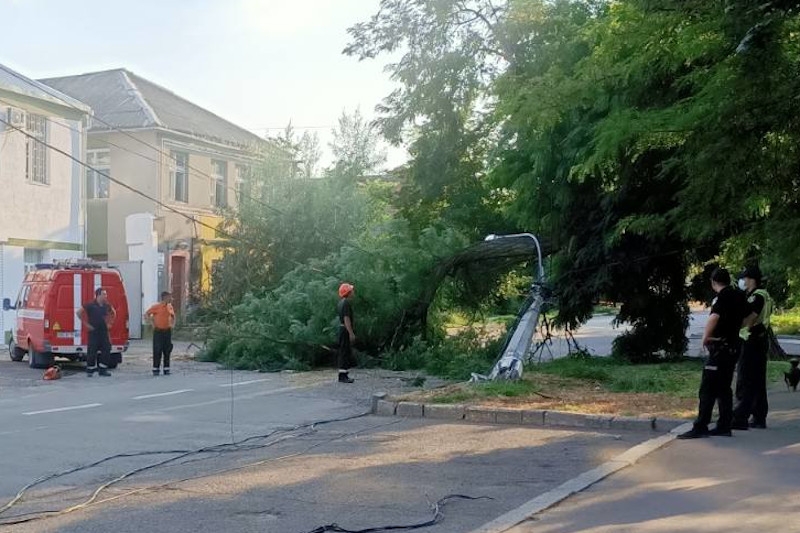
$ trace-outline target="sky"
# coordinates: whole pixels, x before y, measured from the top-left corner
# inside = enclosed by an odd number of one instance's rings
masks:
[[[299,134],[306,130],[319,133],[324,153],[322,165],[330,164],[329,134],[343,110],[351,112],[359,106],[363,115],[373,119],[375,105],[394,88],[384,69],[386,57],[361,62],[340,52],[348,44],[347,28],[370,17],[378,10],[378,0],[0,0],[3,29],[0,33],[0,63],[34,79],[61,76],[118,68],[128,69],[225,118],[260,135],[278,135],[290,120]],[[407,156],[403,149],[389,149],[387,167],[402,163]]]

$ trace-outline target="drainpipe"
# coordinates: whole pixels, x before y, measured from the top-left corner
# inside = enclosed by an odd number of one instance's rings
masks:
[[[86,169],[82,166],[82,171],[79,177],[80,191],[81,191],[82,219],[83,226],[82,233],[82,257],[88,258],[88,203],[86,187]],[[86,163],[88,146],[88,135],[89,119],[86,115],[81,120],[83,126],[81,136],[81,160]]]

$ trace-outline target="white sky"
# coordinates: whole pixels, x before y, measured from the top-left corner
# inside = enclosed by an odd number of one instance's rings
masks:
[[[344,108],[351,112],[359,105],[364,116],[373,118],[375,106],[393,87],[383,68],[385,58],[361,62],[340,53],[348,42],[347,28],[376,13],[379,0],[0,0],[3,28],[0,32],[0,62],[27,76],[37,78],[67,75],[124,67],[259,135],[278,133],[291,120],[299,134],[306,128],[319,133],[324,148],[323,165],[331,162],[327,145],[331,129]],[[388,167],[404,162],[405,150],[390,149]]]

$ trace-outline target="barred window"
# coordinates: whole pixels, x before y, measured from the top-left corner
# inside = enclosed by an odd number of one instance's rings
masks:
[[[88,166],[92,168],[86,168],[87,175],[86,180],[86,195],[87,199],[104,199],[109,198],[109,179],[105,176],[110,175],[110,151],[106,149],[104,150],[91,150],[87,151]]]
[[[33,138],[27,137],[26,148],[27,161],[26,162],[26,178],[29,182],[41,184],[49,184],[49,179],[47,173],[47,148],[45,144],[47,141],[47,120],[44,116],[28,113],[26,121],[26,130]]]

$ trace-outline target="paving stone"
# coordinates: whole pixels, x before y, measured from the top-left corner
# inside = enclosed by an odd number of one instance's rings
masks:
[[[654,427],[656,431],[663,432],[668,432],[690,421],[689,420],[668,418],[656,418],[654,422]]]
[[[466,412],[466,407],[462,405],[426,404],[424,408],[424,414],[425,418],[441,419],[464,420]]]
[[[540,426],[544,425],[545,421],[545,410],[522,410],[522,425],[535,425]]]
[[[468,421],[482,423],[496,423],[496,414],[494,409],[490,409],[477,407],[467,407],[465,419]]]
[[[497,424],[518,425],[522,423],[522,410],[502,409],[497,409],[495,413],[496,422]]]
[[[613,429],[636,430],[641,431],[651,431],[654,429],[655,417],[645,418],[629,417],[620,416],[612,418],[611,427]]]
[[[424,413],[424,406],[423,404],[408,402],[401,402],[397,404],[396,414],[397,416],[406,417],[419,418],[423,417]]]
[[[397,403],[395,402],[384,400],[378,400],[377,402],[375,414],[379,416],[395,416],[397,405]]]
[[[545,425],[587,428],[609,428],[612,417],[603,415],[591,415],[576,413],[553,411],[546,411],[544,419]]]
[[[372,395],[371,412],[374,414],[378,414],[378,401],[387,399],[387,393],[376,393]]]

